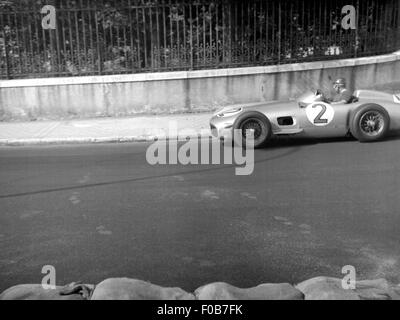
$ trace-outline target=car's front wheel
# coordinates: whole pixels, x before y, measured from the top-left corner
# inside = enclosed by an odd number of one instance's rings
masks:
[[[369,104],[358,107],[360,108],[356,109],[351,118],[350,125],[350,130],[352,134],[355,138],[361,142],[372,142],[382,140],[387,134],[389,130],[390,124],[390,118],[388,113],[382,106],[375,104]]]
[[[252,132],[254,139],[254,148],[260,148],[264,146],[270,139],[272,135],[272,127],[270,122],[268,118],[263,114],[259,112],[255,111],[250,111],[245,113],[244,113],[237,118],[233,126],[234,131],[233,136],[236,143],[237,143],[239,138],[242,146],[246,148],[246,138],[249,132]]]

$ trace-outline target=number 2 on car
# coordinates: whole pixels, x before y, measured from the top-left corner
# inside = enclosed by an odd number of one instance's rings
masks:
[[[328,104],[323,102],[317,102],[319,103],[314,103],[307,106],[306,110],[306,114],[309,121],[315,126],[326,126],[330,123],[331,123],[334,118],[334,114],[335,114],[334,110],[331,105]]]

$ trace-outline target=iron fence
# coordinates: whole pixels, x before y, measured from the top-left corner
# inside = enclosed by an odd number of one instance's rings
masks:
[[[64,0],[0,0],[0,79],[65,76],[115,74],[255,66],[366,56],[392,52],[400,48],[400,0],[338,0],[334,2],[327,0],[253,0],[249,1],[221,0]],[[357,29],[346,30],[341,26],[343,6],[351,4],[356,8]],[[56,7],[56,29],[45,30],[42,26],[43,15],[40,10],[46,3]]]

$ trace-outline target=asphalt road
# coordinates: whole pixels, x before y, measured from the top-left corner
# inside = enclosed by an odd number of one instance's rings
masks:
[[[267,282],[298,282],[314,276],[325,275],[340,277],[344,265],[355,265],[359,279],[385,277],[394,282],[400,283],[400,139],[394,138],[384,142],[364,145],[352,140],[314,141],[282,141],[255,153],[255,170],[252,176],[236,176],[233,165],[164,165],[152,166],[146,163],[145,154],[148,144],[125,144],[0,148],[0,290],[19,283],[41,283],[43,265],[54,265],[57,272],[57,285],[80,281],[96,283],[108,277],[123,276],[145,280],[165,286],[179,286],[190,291],[208,282],[225,281],[240,287],[247,287]]]

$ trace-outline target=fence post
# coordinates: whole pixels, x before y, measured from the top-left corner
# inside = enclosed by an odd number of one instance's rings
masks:
[[[5,59],[6,77],[8,79],[10,79],[10,69],[9,65],[8,48],[8,44],[5,28],[4,18],[2,13],[0,13],[0,26],[3,32],[2,31],[3,40],[5,55]]]
[[[6,77],[7,79],[11,79],[10,74],[9,62],[8,51],[6,38],[4,38],[5,44],[4,42],[5,55],[5,59],[6,73]],[[5,34],[4,35],[5,37]]]
[[[359,37],[358,29],[359,27],[359,10],[360,12],[359,0],[357,0],[356,7],[356,21],[355,38],[355,48],[354,53],[356,59],[358,56]]]
[[[98,10],[97,1],[95,1],[94,10],[94,16],[96,35],[96,46],[98,62],[98,74],[101,75],[102,75],[102,64],[103,64],[102,60],[101,47],[100,49],[99,26],[98,27],[99,22],[97,20],[97,16]]]
[[[281,49],[282,33],[282,14],[281,7],[281,3],[279,0],[278,5],[278,64],[281,64],[281,53],[282,47]]]
[[[397,50],[400,50],[400,0],[398,0],[397,7],[397,33],[396,31],[397,37]]]
[[[193,28],[192,11],[192,3],[189,2],[189,10],[190,28],[190,70],[193,70],[194,66],[194,59],[193,36]],[[183,22],[186,23],[186,21]],[[186,47],[186,44],[185,45]]]

